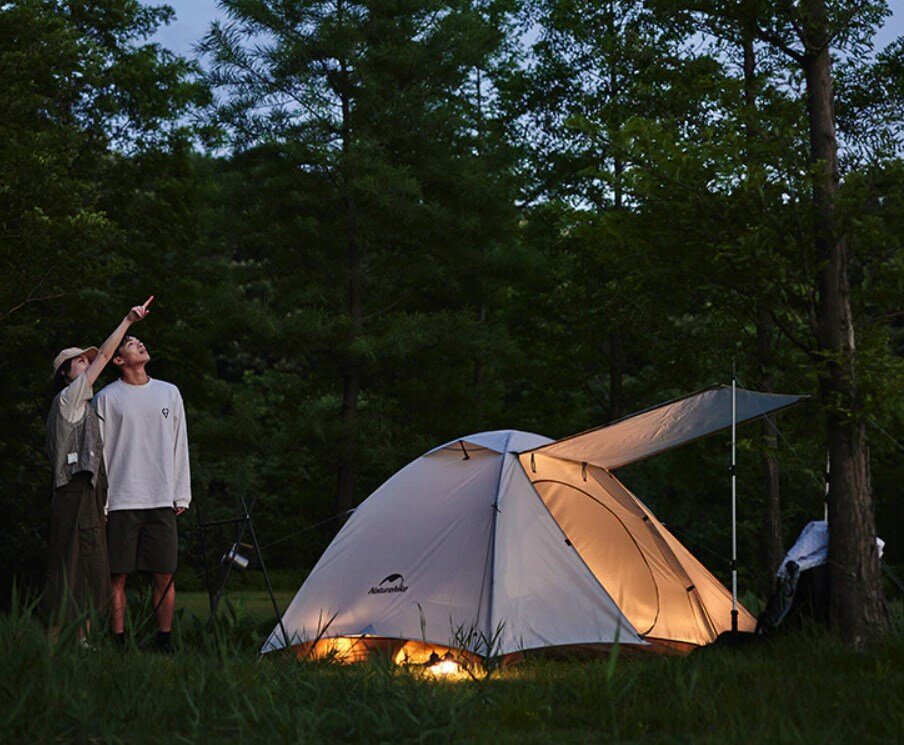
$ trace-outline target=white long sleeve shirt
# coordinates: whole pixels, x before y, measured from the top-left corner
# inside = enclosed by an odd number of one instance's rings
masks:
[[[189,454],[184,406],[177,386],[151,378],[145,385],[131,385],[118,380],[102,389],[93,399],[100,421],[108,483],[107,511],[164,507],[188,507],[191,500]]]

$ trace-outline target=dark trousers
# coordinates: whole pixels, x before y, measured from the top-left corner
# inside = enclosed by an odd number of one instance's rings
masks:
[[[71,622],[88,613],[106,614],[109,610],[112,593],[106,539],[104,510],[105,496],[102,475],[98,479],[98,487],[92,486],[89,473],[82,472],[75,475],[69,483],[54,490],[51,514],[51,528],[49,550],[48,582],[44,600],[51,623]]]

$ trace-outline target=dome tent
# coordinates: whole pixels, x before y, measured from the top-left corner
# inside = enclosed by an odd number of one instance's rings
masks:
[[[457,439],[433,449],[396,473],[359,506],[323,554],[262,648],[264,653],[290,646],[302,657],[331,654],[355,660],[378,648],[400,662],[417,662],[454,650],[475,655],[511,655],[530,650],[619,643],[649,649],[687,650],[711,642],[730,626],[731,595],[611,472],[615,469],[732,425],[730,388],[716,387],[667,403],[606,426],[554,442],[539,435],[510,430],[481,433]],[[737,391],[737,422],[789,406],[801,398]],[[753,631],[755,619],[741,608],[738,628]]]

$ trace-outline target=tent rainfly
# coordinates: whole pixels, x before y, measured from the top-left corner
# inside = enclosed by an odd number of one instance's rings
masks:
[[[263,653],[290,647],[300,658],[328,656],[358,660],[378,649],[401,663],[422,663],[449,655],[509,655],[550,648],[603,648],[616,642],[656,651],[686,651],[710,643],[731,627],[731,594],[613,474],[613,470],[731,426],[731,388],[717,386],[641,412],[614,423],[555,442],[535,434],[509,430],[486,432],[451,441],[426,453],[396,473],[359,506],[320,558],[264,645]],[[803,397],[736,391],[738,423],[790,406]],[[752,632],[756,619],[740,607],[739,629]]]

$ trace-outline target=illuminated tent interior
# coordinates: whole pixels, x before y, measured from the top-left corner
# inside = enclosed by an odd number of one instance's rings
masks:
[[[536,650],[603,650],[615,642],[643,650],[685,652],[712,642],[731,625],[731,597],[728,591],[613,474],[613,470],[731,426],[731,388],[717,386],[636,414],[621,421],[554,442],[536,434],[510,430],[479,433],[438,446],[396,473],[358,507],[316,564],[264,645],[264,653],[289,647],[301,658],[361,659],[377,650],[400,663],[422,664],[448,658],[478,660],[488,655],[513,656]],[[737,390],[736,417],[739,423],[790,406],[802,398]],[[741,606],[738,629],[752,632],[756,620]]]

